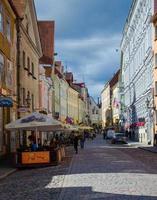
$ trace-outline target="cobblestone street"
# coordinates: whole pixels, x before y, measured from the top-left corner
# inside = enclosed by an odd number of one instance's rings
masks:
[[[84,150],[79,150],[79,154],[74,155],[71,162],[71,157],[69,156],[63,164],[59,166],[46,168],[26,170],[19,171],[0,181],[0,200],[19,200],[23,199],[34,200],[54,199],[65,200],[84,200],[93,199],[102,200],[100,199],[113,200],[153,200],[157,199],[157,172],[157,154],[145,151],[137,148],[133,148],[119,145],[111,145],[105,144],[105,141],[99,136],[93,141],[90,140],[86,142]]]

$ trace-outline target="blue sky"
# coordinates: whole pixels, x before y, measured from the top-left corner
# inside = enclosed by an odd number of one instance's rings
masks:
[[[90,93],[95,99],[99,96],[105,82],[110,79],[119,67],[120,61],[120,53],[115,50],[119,48],[124,24],[129,11],[132,0],[62,0],[35,0],[37,12],[38,19],[43,20],[55,20],[56,25],[55,28],[55,50],[59,55],[55,58],[58,60],[62,60],[64,65],[67,66],[68,71],[73,71],[75,79],[79,82],[85,81]]]

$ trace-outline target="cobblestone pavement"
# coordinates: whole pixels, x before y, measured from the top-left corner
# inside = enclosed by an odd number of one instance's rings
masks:
[[[74,156],[70,167],[69,174],[65,176],[63,187],[59,200],[68,200],[72,199],[77,200],[100,200],[104,199],[109,200],[153,200],[157,199],[157,159],[156,155],[146,151],[136,148],[131,148],[119,146],[109,145],[104,146],[104,142],[100,137],[93,142],[89,142],[84,150],[79,152],[79,154]],[[56,187],[50,183],[49,186]]]
[[[68,156],[66,158],[62,163],[62,165],[43,168],[20,170],[13,174],[0,181],[0,200],[49,200],[49,199],[53,200],[57,200],[61,191],[62,185],[64,179],[64,175],[67,174],[72,156],[74,150],[70,148],[67,153]],[[58,188],[52,188],[50,189],[46,187],[50,181]],[[53,177],[57,175],[59,175],[57,179],[53,178]]]
[[[79,153],[73,156],[72,161],[70,155],[62,165],[54,167],[19,171],[3,180],[0,181],[0,200],[47,200],[51,199],[58,200],[132,200],[157,200],[157,155],[137,148],[133,148],[119,145],[112,145],[106,144],[104,140],[99,136],[93,141],[90,140],[86,142],[84,150],[79,150]],[[73,151],[70,151],[71,156]]]

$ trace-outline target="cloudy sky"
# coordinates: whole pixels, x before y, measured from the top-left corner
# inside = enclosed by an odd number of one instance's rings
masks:
[[[119,67],[120,61],[120,53],[115,49],[119,49],[123,28],[132,0],[62,0],[35,0],[38,18],[41,20],[55,20],[56,25],[55,28],[55,51],[58,53],[57,60],[62,60],[64,66],[67,66],[67,70],[74,72],[74,79],[78,81],[84,81],[89,89],[90,95],[97,99],[106,81],[110,79]]]

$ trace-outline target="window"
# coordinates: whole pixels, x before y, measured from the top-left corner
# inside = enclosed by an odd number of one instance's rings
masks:
[[[157,97],[157,80],[155,83],[155,94]]]
[[[32,76],[34,76],[34,63],[32,63]]]
[[[32,111],[34,111],[34,95],[32,93]]]
[[[3,32],[3,18],[2,5],[0,3],[0,32]]]
[[[26,56],[24,50],[23,53],[23,59],[22,57],[23,61],[23,66],[25,69],[26,65]]]
[[[155,69],[157,66],[157,54],[155,54]]]
[[[6,79],[6,83],[8,88],[12,89],[13,87],[13,83],[14,85],[13,80],[13,66],[11,61],[7,60],[7,66]]]
[[[30,71],[30,59],[31,58],[27,57],[27,67],[29,73]]]
[[[156,122],[156,126],[157,124],[157,109],[155,112]]]
[[[11,28],[10,19],[8,18],[6,22],[6,35],[8,40],[10,41],[11,39]]]
[[[0,84],[1,86],[4,79],[4,58],[2,54],[0,54]]]
[[[26,92],[24,87],[22,90],[22,96],[23,100],[22,104],[25,105],[26,101]]]

